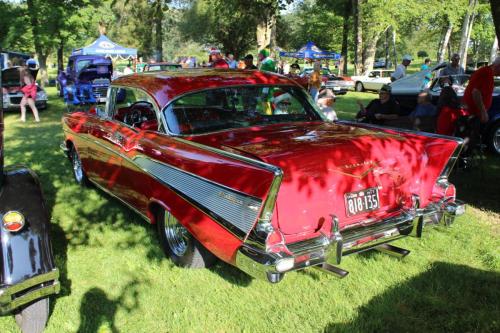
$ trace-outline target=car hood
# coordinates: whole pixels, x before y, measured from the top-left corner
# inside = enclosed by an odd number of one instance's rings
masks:
[[[445,67],[446,67],[446,63],[442,63],[430,69],[421,71],[404,77],[391,83],[390,84],[391,88],[391,92],[393,95],[412,94],[417,94],[422,88],[422,84],[425,78],[429,73],[433,73]]]
[[[281,231],[286,234],[300,234],[316,232],[326,220],[330,220],[332,215],[338,216],[342,228],[361,221],[379,217],[390,212],[396,212],[411,202],[410,194],[419,194],[424,205],[430,195],[434,184],[457,145],[455,141],[431,138],[409,134],[403,134],[393,131],[378,131],[340,124],[316,122],[263,127],[228,131],[207,135],[192,137],[191,140],[235,153],[255,158],[280,167],[283,171],[283,179],[277,201],[277,210],[275,217]],[[346,212],[344,194],[369,188],[378,188],[381,209],[377,211],[355,216],[348,216]],[[431,159],[439,155],[438,159]]]
[[[21,72],[22,68],[17,66],[15,67],[8,68],[2,70],[2,86],[5,87],[18,87],[22,86]],[[36,79],[38,71],[38,69],[34,70],[32,69],[28,69],[31,73],[34,78]]]

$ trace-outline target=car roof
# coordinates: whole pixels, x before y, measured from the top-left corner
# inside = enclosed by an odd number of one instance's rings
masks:
[[[296,82],[284,76],[268,72],[264,72],[256,70],[246,70],[224,69],[201,68],[199,69],[187,69],[180,71],[158,71],[137,73],[123,76],[113,81],[111,85],[127,86],[137,88],[144,90],[155,98],[161,108],[177,96],[192,92],[213,88],[243,85],[294,85],[300,87]]]

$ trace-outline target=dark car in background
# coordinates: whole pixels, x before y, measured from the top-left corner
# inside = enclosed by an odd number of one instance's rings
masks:
[[[0,315],[15,315],[17,322],[23,333],[38,333],[43,331],[49,315],[49,296],[58,293],[60,289],[58,268],[56,268],[51,246],[50,231],[50,221],[39,180],[34,172],[24,166],[16,166],[4,167],[3,133],[4,127],[2,107],[0,109]],[[0,97],[2,97],[2,82],[0,78]]]
[[[2,70],[2,83],[3,94],[2,101],[3,109],[7,110],[10,109],[15,109],[19,110],[20,105],[23,95],[21,88],[23,84],[21,76],[22,67],[16,66]],[[44,89],[38,86],[37,87],[37,92],[35,104],[39,110],[47,109],[48,97]],[[37,75],[38,70],[29,69],[35,80]]]
[[[58,73],[57,81],[59,89],[59,93],[61,97],[68,91],[74,95],[77,99],[73,99],[74,103],[78,103],[78,97],[87,92],[93,94],[92,98],[99,102],[105,102],[108,88],[112,79],[113,67],[112,61],[104,56],[92,55],[74,55],[69,58],[66,71]]]

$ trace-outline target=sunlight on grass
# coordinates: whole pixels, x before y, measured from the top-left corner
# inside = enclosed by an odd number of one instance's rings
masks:
[[[499,331],[498,302],[500,298],[498,225],[500,221],[498,193],[499,175],[491,172],[500,166],[500,159],[488,157],[485,175],[482,179],[478,171],[455,175],[459,195],[472,204],[466,215],[458,219],[452,228],[425,230],[423,239],[407,238],[396,243],[413,252],[401,261],[374,251],[344,258],[341,267],[351,272],[348,277],[341,280],[313,269],[289,274],[277,285],[253,279],[235,268],[220,262],[209,270],[189,270],[176,267],[164,257],[157,240],[155,229],[111,197],[94,188],[82,188],[74,184],[69,162],[58,148],[63,137],[59,120],[65,107],[50,88],[50,108],[41,114],[42,124],[17,122],[18,113],[6,113],[6,164],[28,164],[39,174],[52,216],[52,237],[57,266],[61,271],[62,293],[54,300],[46,332],[271,332],[362,332]],[[341,118],[352,118],[357,110],[356,100],[370,101],[376,94],[350,92],[338,98],[335,109]],[[0,317],[0,332],[18,332],[13,317]]]

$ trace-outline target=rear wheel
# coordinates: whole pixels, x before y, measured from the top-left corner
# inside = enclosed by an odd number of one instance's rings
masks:
[[[14,316],[18,325],[23,333],[39,333],[43,332],[47,322],[49,313],[49,298],[43,298],[29,305],[24,308],[18,313]]]
[[[162,208],[157,217],[158,219],[157,225],[160,241],[162,248],[165,253],[177,266],[189,268],[203,268],[210,267],[216,261],[216,257],[203,247],[175,217],[167,211]]]
[[[73,173],[74,177],[76,181],[79,185],[84,186],[88,185],[88,179],[83,169],[82,163],[78,153],[75,147],[72,147],[69,154],[72,165]]]
[[[493,152],[499,155],[500,155],[500,122],[498,122],[493,125],[491,130],[490,131],[489,140],[489,144]]]
[[[358,92],[363,92],[365,90],[363,84],[361,82],[357,82],[355,86],[355,90]]]

